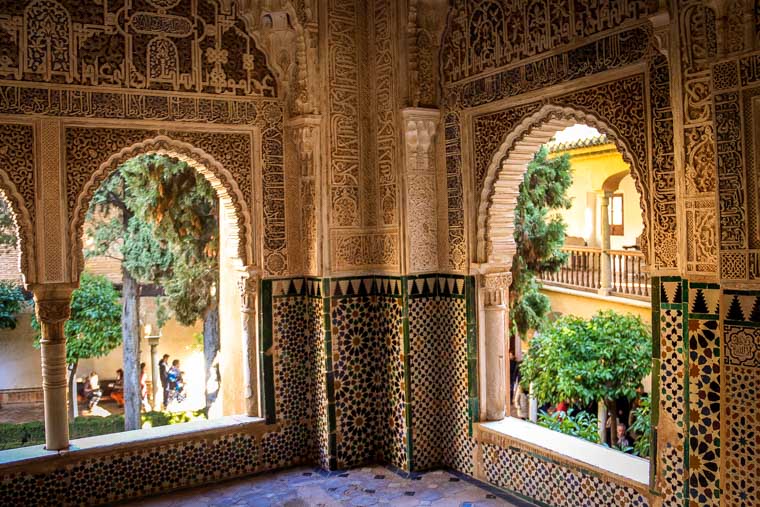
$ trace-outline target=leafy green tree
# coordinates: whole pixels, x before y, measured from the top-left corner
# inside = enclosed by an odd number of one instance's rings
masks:
[[[23,302],[25,298],[19,286],[15,283],[8,281],[0,281],[0,329],[15,329],[17,322],[17,315],[21,310]]]
[[[145,155],[131,160],[121,167],[125,180],[131,191],[128,203],[137,217],[154,227],[153,233],[160,243],[170,245],[173,255],[171,272],[164,274],[162,284],[165,290],[167,306],[179,323],[188,326],[193,325],[199,318],[203,320],[203,328],[206,387],[206,404],[209,408],[218,395],[220,380],[218,368],[218,354],[220,347],[218,302],[216,292],[219,275],[218,252],[218,209],[216,193],[204,176],[185,163],[178,160],[158,155]]]
[[[79,361],[83,359],[105,356],[122,343],[122,336],[120,327],[121,311],[118,292],[106,277],[84,272],[80,279],[80,286],[72,293],[71,306],[71,315],[64,328],[66,340],[66,359],[68,366],[70,393],[70,414],[76,417],[76,374]],[[34,345],[39,349],[40,327],[35,315],[32,319],[32,326],[37,332]]]
[[[125,429],[131,430],[140,428],[141,399],[139,359],[140,355],[139,289],[140,283],[154,283],[159,280],[170,270],[173,259],[172,251],[156,239],[153,226],[136,216],[129,203],[138,198],[126,182],[123,166],[101,184],[94,196],[88,211],[88,224],[89,246],[85,251],[86,257],[107,256],[120,261],[122,274],[122,299],[121,326],[123,341],[123,350]]]
[[[533,392],[539,403],[555,403],[566,401],[587,405],[597,401],[603,401],[609,410],[611,429],[616,427],[617,399],[624,398],[633,399],[642,379],[651,371],[652,349],[650,332],[638,316],[623,315],[610,311],[600,311],[589,320],[573,316],[562,317],[534,336],[521,367],[523,387],[533,386]],[[611,444],[615,444],[615,431]]]
[[[17,227],[12,215],[8,204],[4,197],[0,194],[0,252],[6,252],[11,251],[17,247],[18,240]]]
[[[515,232],[516,252],[512,262],[512,282],[509,295],[511,331],[512,335],[524,336],[531,329],[540,330],[545,324],[550,305],[548,298],[539,292],[541,286],[536,277],[542,272],[557,272],[566,261],[567,255],[561,251],[565,237],[566,223],[553,211],[570,208],[571,202],[565,195],[572,182],[569,155],[549,159],[547,147],[541,147],[529,164],[520,188],[515,213]]]

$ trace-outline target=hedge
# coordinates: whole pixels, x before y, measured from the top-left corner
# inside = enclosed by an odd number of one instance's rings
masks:
[[[40,421],[24,423],[0,423],[0,450],[11,449],[28,446],[44,444],[44,423]],[[75,439],[106,434],[116,433],[124,431],[124,415],[111,415],[106,417],[87,416],[78,417],[69,423],[70,438]],[[170,412],[150,411],[142,414],[143,427],[153,427],[184,423],[197,419],[205,419],[207,416],[205,408],[196,411],[178,412]]]

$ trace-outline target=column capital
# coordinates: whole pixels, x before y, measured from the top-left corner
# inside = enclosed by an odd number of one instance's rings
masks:
[[[258,283],[260,279],[260,273],[256,270],[248,270],[241,272],[238,282],[238,287],[241,297],[241,311],[245,313],[248,312],[254,312],[256,307],[256,302],[258,287]]]
[[[39,321],[46,324],[54,324],[66,321],[70,316],[70,306],[72,293],[75,288],[75,284],[37,284],[30,287],[33,293],[35,302],[35,312]]]
[[[481,282],[485,292],[484,305],[487,307],[502,307],[507,305],[508,301],[508,293],[512,280],[512,273],[508,272],[503,272],[489,273],[481,275]]]
[[[661,6],[657,12],[649,17],[649,19],[654,29],[653,45],[655,49],[661,53],[666,57],[669,57],[670,43],[671,21],[667,6]]]
[[[401,111],[407,152],[407,155],[412,156],[419,155],[424,156],[428,155],[440,120],[441,114],[438,109],[420,108],[406,108]]]
[[[301,115],[293,118],[287,123],[288,129],[292,132],[294,142],[297,148],[299,159],[303,162],[312,162],[318,140],[317,131],[321,124],[322,119],[320,115]]]

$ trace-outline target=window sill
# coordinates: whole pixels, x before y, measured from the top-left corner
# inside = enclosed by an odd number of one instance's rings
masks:
[[[181,439],[202,434],[237,429],[249,428],[254,424],[262,433],[274,427],[266,425],[263,418],[243,416],[226,416],[215,419],[193,421],[181,424],[156,427],[83,438],[72,440],[69,448],[61,451],[49,451],[45,449],[44,445],[40,445],[0,451],[0,468],[7,466],[15,466],[31,462],[36,462],[57,457],[83,455],[97,451],[110,450],[148,444],[158,445],[171,440]]]
[[[633,455],[627,454],[575,437],[557,432],[529,422],[513,417],[508,417],[500,421],[477,424],[480,435],[482,441],[483,433],[490,433],[506,437],[535,448],[539,451],[544,450],[551,454],[619,477],[642,486],[649,486],[649,461]]]

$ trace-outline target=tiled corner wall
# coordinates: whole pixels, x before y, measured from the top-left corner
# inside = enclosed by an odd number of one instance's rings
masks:
[[[647,487],[622,480],[600,475],[598,472],[587,470],[565,460],[554,458],[504,437],[487,431],[480,431],[477,436],[481,446],[480,453],[485,478],[488,482],[522,497],[541,504],[562,507],[588,506],[593,507],[646,507],[650,505]]]
[[[400,278],[380,277],[367,277],[335,280],[330,280],[330,336],[332,355],[337,467],[343,469],[383,460],[401,469],[407,469],[406,407],[404,375],[404,338],[402,282]]]
[[[724,474],[720,483],[723,490],[724,504],[739,507],[757,507],[760,503],[760,427],[760,291],[724,290],[721,305],[724,344],[723,349],[724,367],[722,396],[722,447],[724,452],[722,470]]]
[[[474,339],[474,327],[471,343],[468,345],[468,322],[475,326],[471,304],[468,321],[468,295],[473,293],[472,279],[459,276],[427,275],[407,278],[408,310],[409,362],[411,389],[411,442],[412,470],[418,471],[447,466],[472,475],[471,414],[477,415],[477,391],[470,393],[470,385],[477,389],[477,383],[469,378],[475,375],[477,364],[477,352]]]

